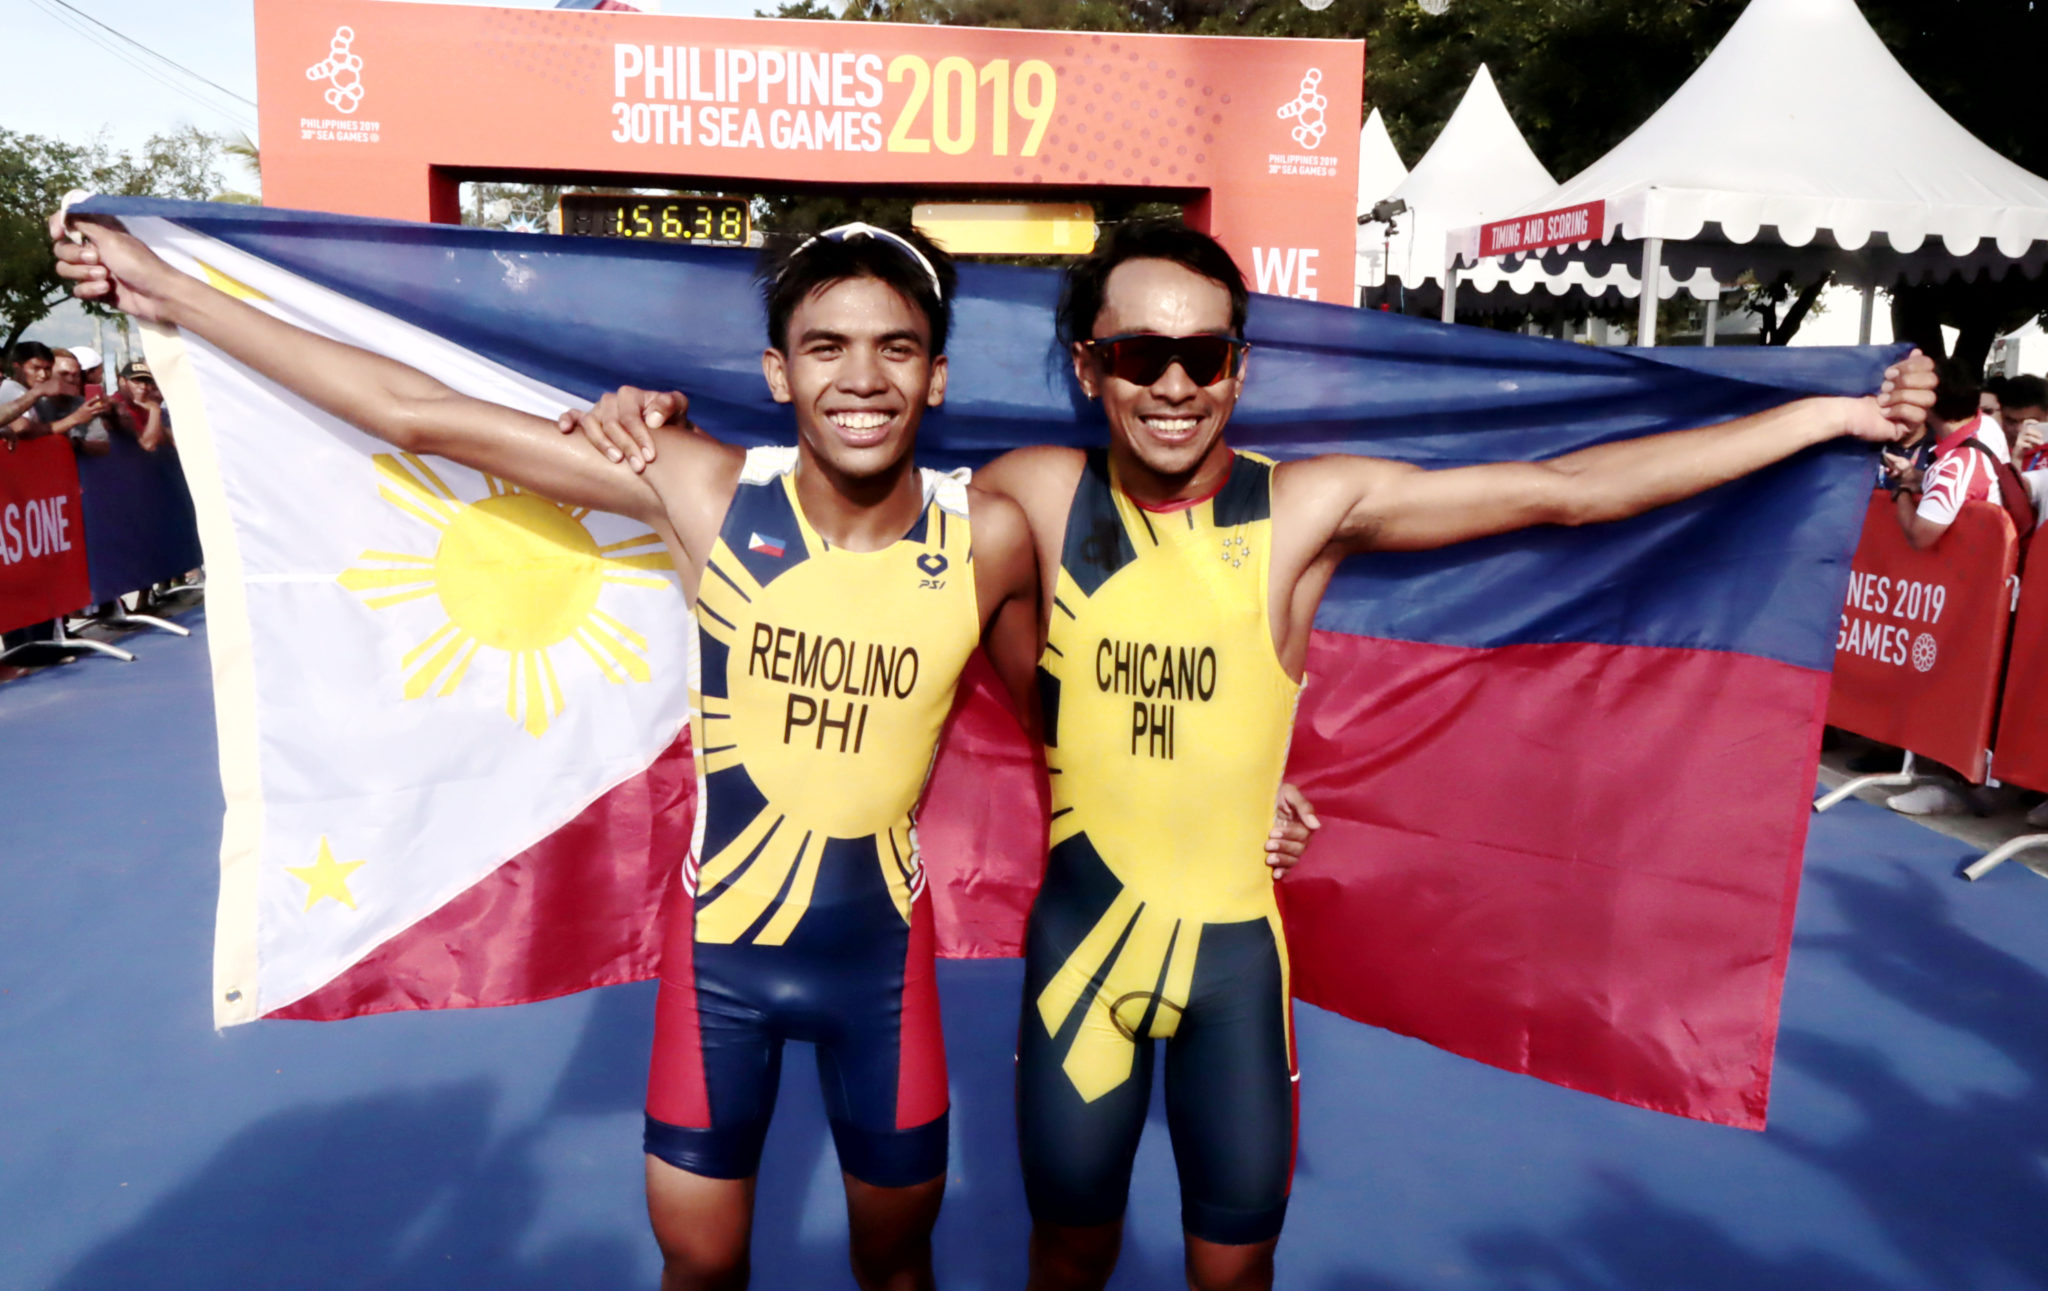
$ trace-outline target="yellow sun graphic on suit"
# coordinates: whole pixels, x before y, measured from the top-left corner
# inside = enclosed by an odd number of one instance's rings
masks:
[[[465,501],[424,459],[412,454],[375,455],[380,497],[438,532],[439,541],[430,553],[365,550],[337,579],[375,610],[436,596],[446,618],[400,659],[406,699],[453,695],[483,650],[506,655],[506,714],[532,736],[541,737],[566,706],[551,650],[572,641],[612,684],[648,681],[647,638],[597,606],[605,586],[666,587],[670,558],[652,531],[601,546],[583,523],[588,509],[567,507],[484,474],[485,497]]]

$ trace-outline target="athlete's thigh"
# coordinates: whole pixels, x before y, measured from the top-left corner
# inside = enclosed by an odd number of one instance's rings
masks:
[[[644,1135],[645,1152],[687,1173],[712,1179],[741,1180],[755,1175],[779,1085],[783,1038],[781,1021],[758,1000],[772,997],[777,985],[772,950],[750,947],[698,945],[695,952],[691,984],[665,978],[660,985]]]
[[[1295,1095],[1288,1029],[1288,1004],[1280,950],[1267,921],[1205,926],[1187,1012],[1167,1046],[1165,1080],[1167,1111],[1183,1198],[1183,1220],[1189,1233],[1212,1243],[1235,1245],[1263,1242],[1277,1236],[1286,1210],[1295,1149]]]
[[[929,897],[914,899],[908,928],[885,892],[864,911],[869,931],[837,946],[828,971],[821,973],[804,1036],[817,1045],[818,1072],[828,1118],[843,1171],[866,1184],[887,1189],[909,1187],[944,1176],[948,1128],[947,1076],[934,966]],[[845,922],[863,913],[852,906],[839,912]]]
[[[1088,1028],[1114,1027],[1110,1011],[1093,1005],[1094,991],[1083,988],[1079,1003],[1050,1030],[1038,1002],[1056,974],[1077,971],[1067,962],[1070,950],[1035,917],[1028,940],[1026,986],[1019,1028],[1017,1072],[1017,1106],[1021,1160],[1029,1205],[1035,1222],[1066,1227],[1089,1227],[1116,1222],[1124,1215],[1133,1163],[1146,1118],[1151,1090],[1153,1043],[1122,1032],[1088,1036],[1079,1049],[1099,1062],[1112,1055],[1129,1064],[1121,1080],[1094,1098],[1085,1098],[1065,1064]]]

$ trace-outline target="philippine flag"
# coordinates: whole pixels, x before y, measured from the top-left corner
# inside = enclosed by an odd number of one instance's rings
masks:
[[[1841,442],[1630,522],[1524,532],[1425,554],[1370,554],[1345,563],[1317,620],[1290,768],[1326,824],[1309,857],[1281,886],[1300,997],[1497,1065],[1632,1103],[1730,1124],[1761,1126],[1839,607],[1871,476],[1870,450]],[[152,329],[145,339],[173,407],[206,547],[222,772],[227,794],[214,1008],[220,1022],[515,1002],[653,974],[660,909],[687,854],[695,782],[685,732],[695,645],[683,604],[654,535],[626,521],[566,508],[452,464],[397,454],[272,387],[196,338]],[[176,265],[294,323],[413,363],[460,390],[549,416],[621,384],[688,390],[694,421],[735,442],[787,441],[790,424],[757,375],[762,318],[745,253],[533,236],[236,207],[95,198],[84,210],[119,216]],[[1256,354],[1233,440],[1278,457],[1351,450],[1429,465],[1544,458],[1602,442],[1741,416],[1800,395],[1873,391],[1889,355],[1880,351],[1609,350],[1258,296],[1247,326]],[[1039,764],[981,668],[968,678],[919,817],[943,954],[1014,955],[1043,857]],[[1105,430],[1054,359],[1051,272],[965,265],[956,309],[947,404],[925,418],[919,456],[947,468],[1028,443],[1098,444]]]
[[[785,543],[780,536],[765,536],[757,532],[751,532],[749,540],[749,551],[780,559],[784,555]]]

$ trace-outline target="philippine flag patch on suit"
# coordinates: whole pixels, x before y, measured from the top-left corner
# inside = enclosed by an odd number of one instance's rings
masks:
[[[1298,997],[1489,1062],[1623,1101],[1730,1124],[1761,1127],[1838,608],[1871,476],[1868,450],[1838,444],[1637,520],[1587,529],[1534,531],[1422,555],[1356,557],[1343,568],[1318,620],[1290,765],[1327,827],[1281,891]],[[696,779],[687,738],[694,657],[691,623],[663,545],[642,525],[559,505],[451,463],[397,453],[264,382],[196,338],[151,328],[146,349],[172,406],[206,548],[216,700],[226,800],[214,1003],[217,1022],[512,1003],[655,974],[661,909],[688,854]],[[621,384],[688,390],[693,421],[738,443],[786,440],[788,423],[758,375],[763,331],[749,255],[135,199],[93,199],[177,266],[299,326],[408,362],[462,392],[551,418]],[[1254,355],[1232,442],[1276,456],[1350,450],[1432,465],[1546,457],[1595,443],[1730,418],[1806,394],[1872,391],[1889,354],[1878,351],[1610,351],[1257,296],[1248,327]],[[1014,955],[1042,861],[1045,809],[1038,766],[983,666],[969,671],[920,816],[942,954]],[[1051,273],[966,266],[956,311],[949,399],[920,432],[927,465],[971,465],[1021,443],[1100,443],[1101,421],[1070,387],[1051,336]],[[749,550],[775,558],[786,536],[751,531]]]

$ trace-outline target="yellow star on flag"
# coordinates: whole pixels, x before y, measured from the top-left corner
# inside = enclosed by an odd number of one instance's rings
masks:
[[[358,907],[347,886],[348,877],[366,862],[361,861],[337,862],[327,838],[322,836],[314,865],[303,867],[286,867],[288,872],[307,884],[309,889],[305,910],[310,911],[323,898],[331,898],[353,910]]]

